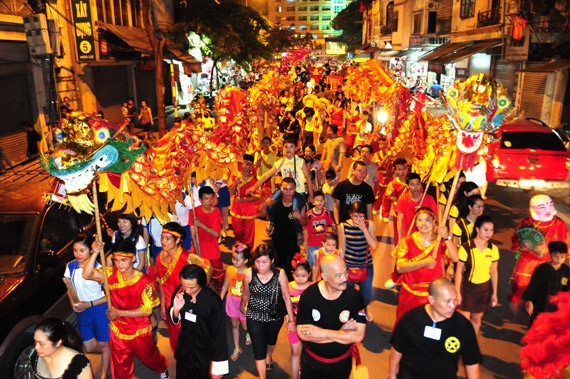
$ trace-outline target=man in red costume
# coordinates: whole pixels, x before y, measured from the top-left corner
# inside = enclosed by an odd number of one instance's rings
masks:
[[[560,241],[570,244],[570,234],[564,221],[556,216],[557,211],[554,207],[552,199],[548,196],[543,194],[539,194],[531,198],[530,203],[530,217],[523,219],[517,227],[515,233],[512,238],[513,243],[511,249],[519,255],[512,276],[512,293],[510,296],[510,307],[513,312],[517,310],[520,304],[522,295],[529,283],[532,275],[536,267],[542,263],[550,261],[550,258],[547,247],[549,242],[554,241]],[[539,238],[533,237],[532,229],[539,231],[543,238]]]
[[[247,190],[252,187],[258,182],[252,171],[254,159],[254,155],[244,154],[241,171],[240,175],[233,178],[233,182],[229,188],[230,195],[234,196],[230,211],[232,218],[232,225],[236,240],[243,243],[252,249],[254,245],[255,235],[255,220],[258,215],[259,196],[247,194]]]
[[[113,256],[114,266],[107,268],[108,281],[111,299],[111,305],[107,314],[110,321],[111,337],[111,369],[113,379],[134,379],[134,360],[135,356],[146,366],[160,375],[160,379],[169,379],[168,363],[165,357],[159,352],[152,334],[152,326],[149,318],[154,308],[159,305],[160,301],[151,278],[133,267],[136,252],[136,248],[133,242],[129,240],[121,240],[113,248]],[[103,282],[103,271],[93,269],[99,253],[104,246],[100,243],[94,243],[93,252],[84,269],[83,278]]]
[[[176,222],[169,222],[164,225],[162,230],[161,237],[162,251],[156,256],[155,273],[154,278],[158,284],[158,288],[160,296],[160,315],[162,319],[166,321],[171,349],[173,353],[175,353],[178,340],[178,336],[180,328],[180,324],[174,324],[167,313],[171,303],[175,288],[180,285],[180,272],[183,267],[190,263],[199,265],[207,274],[208,282],[212,273],[209,260],[200,257],[196,254],[190,252],[182,247],[183,242],[186,237],[185,228]]]

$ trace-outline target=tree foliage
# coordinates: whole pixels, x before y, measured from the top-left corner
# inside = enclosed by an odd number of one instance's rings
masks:
[[[268,40],[271,30],[269,22],[253,9],[227,0],[221,0],[217,2],[213,0],[195,0],[185,3],[186,7],[179,7],[175,13],[175,23],[173,29],[173,36],[179,41],[183,41],[188,32],[192,31],[199,35],[204,45],[201,48],[204,55],[209,55],[215,62],[225,59],[232,59],[239,64],[246,63],[259,58],[268,58],[272,55]]]
[[[339,36],[339,41],[350,49],[361,45],[362,37],[362,31],[363,21],[362,14],[359,10],[360,6],[360,1],[353,1],[335,17],[332,23],[332,27],[336,30],[342,30],[343,32],[341,36]]]

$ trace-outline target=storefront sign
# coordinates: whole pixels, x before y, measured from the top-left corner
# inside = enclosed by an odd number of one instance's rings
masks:
[[[523,33],[522,38],[517,40],[512,37],[512,33],[508,34],[505,55],[505,59],[508,61],[526,61],[528,58],[530,35],[530,28],[526,27]]]
[[[76,48],[78,57],[78,61],[91,61],[96,59],[95,52],[93,32],[89,1],[85,0],[71,0],[71,4],[73,16],[76,42]]]
[[[409,41],[409,48],[418,48],[422,47],[423,41],[423,40],[422,36],[410,36]]]

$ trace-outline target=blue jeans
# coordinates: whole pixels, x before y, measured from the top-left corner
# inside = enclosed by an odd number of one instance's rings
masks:
[[[293,202],[292,206],[293,210],[298,210],[300,213],[305,202],[305,196],[297,192],[296,191],[293,198]],[[267,207],[267,211],[269,218],[269,222],[273,225],[275,221],[275,216],[274,205],[272,205]],[[282,201],[282,191],[279,189],[273,193],[272,198],[276,202]],[[294,219],[295,229],[297,234],[303,233],[303,227],[298,219]]]
[[[373,275],[374,273],[373,264],[371,263],[367,266],[368,276],[366,280],[358,283],[360,292],[362,296],[365,307],[371,302],[372,292]],[[354,286],[356,282],[348,282],[349,285]]]

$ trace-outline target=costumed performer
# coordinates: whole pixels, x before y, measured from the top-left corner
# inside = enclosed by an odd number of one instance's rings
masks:
[[[96,259],[103,248],[103,243],[95,242],[93,246],[93,253],[84,268],[83,275],[85,279],[103,282],[103,275],[108,275],[108,281],[112,306],[106,313],[110,321],[111,337],[111,370],[113,379],[132,379],[134,375],[134,357],[138,358],[143,364],[160,375],[160,379],[170,379],[167,360],[159,351],[152,334],[152,326],[150,320],[153,308],[159,305],[159,300],[153,281],[149,276],[134,268],[136,248],[134,242],[128,240],[121,240],[114,245],[112,250],[114,266],[107,268],[107,274],[94,268]]]
[[[175,288],[180,284],[180,270],[189,263],[194,263],[199,265],[207,272],[211,273],[209,260],[200,257],[196,254],[190,252],[182,247],[183,242],[186,237],[185,228],[176,222],[169,222],[164,225],[162,231],[160,239],[162,247],[162,251],[157,255],[155,269],[155,279],[157,283],[161,302],[160,307],[160,315],[162,319],[166,321],[168,331],[170,346],[173,353],[175,352],[178,340],[180,325],[172,323],[167,314]]]
[[[458,261],[457,247],[453,244],[451,235],[446,226],[440,226],[439,231],[440,242],[436,234],[437,218],[434,212],[428,208],[419,208],[416,217],[416,225],[417,231],[407,236],[398,243],[395,253],[397,258],[396,265],[397,272],[401,275],[401,282],[402,286],[398,297],[398,301],[395,326],[407,311],[428,302],[428,287],[430,282],[436,278],[444,277],[444,263],[446,256],[454,262]]]
[[[570,244],[570,234],[564,221],[555,215],[557,212],[550,197],[543,194],[539,194],[532,197],[530,201],[530,216],[522,220],[517,227],[512,238],[512,245],[511,250],[517,254],[518,258],[512,276],[512,292],[510,296],[510,307],[513,312],[517,310],[520,304],[522,295],[529,283],[532,275],[536,267],[542,263],[550,261],[547,246],[549,242],[556,241],[561,241]],[[540,235],[536,234],[533,230],[540,232]]]
[[[231,183],[229,187],[230,194],[234,197],[231,206],[230,213],[232,217],[232,225],[236,241],[240,241],[249,247],[254,246],[255,234],[255,220],[258,215],[259,203],[260,196],[256,194],[247,194],[247,191],[257,183],[257,179],[253,173],[253,169],[254,156],[249,154],[244,154],[242,163],[241,172],[238,176],[231,178]]]

